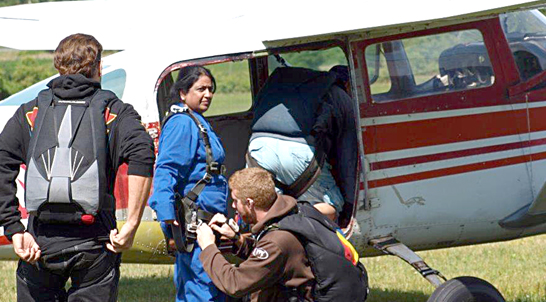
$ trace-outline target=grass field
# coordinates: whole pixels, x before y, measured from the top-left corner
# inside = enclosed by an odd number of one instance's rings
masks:
[[[497,287],[509,302],[541,302],[546,300],[546,235],[542,235],[508,242],[479,245],[423,252],[419,253],[430,266],[441,271],[448,278],[466,275],[479,277],[485,279]],[[371,292],[368,302],[390,301],[403,302],[417,302],[426,301],[433,290],[432,286],[401,260],[390,256],[361,259],[369,272]],[[172,265],[122,264],[119,302],[129,302],[174,301],[174,289],[172,281],[173,270]],[[15,301],[15,275],[16,262],[5,261],[0,263],[0,301]]]

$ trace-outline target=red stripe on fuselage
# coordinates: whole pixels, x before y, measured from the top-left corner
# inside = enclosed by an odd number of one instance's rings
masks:
[[[517,149],[534,146],[542,145],[546,144],[546,138],[528,141],[511,143],[477,148],[448,152],[406,158],[400,159],[377,162],[370,164],[370,171],[418,164],[437,161],[445,160],[470,156]]]
[[[530,127],[531,132],[546,130],[546,119],[540,117],[546,116],[546,108],[529,108],[530,124],[528,124],[527,109],[460,116],[413,121],[379,125],[371,125],[364,128],[363,134],[365,154],[369,154],[452,143],[527,133]]]
[[[545,159],[546,159],[546,152],[536,154],[519,156],[471,164],[454,167],[446,168],[399,176],[369,181],[367,186],[370,188],[374,188],[393,185],[410,182],[434,178],[483,170],[518,164]]]

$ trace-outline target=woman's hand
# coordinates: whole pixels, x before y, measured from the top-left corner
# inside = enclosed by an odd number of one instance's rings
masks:
[[[179,226],[179,225],[178,221],[174,220],[165,220],[164,222],[168,224],[171,224],[175,226]]]

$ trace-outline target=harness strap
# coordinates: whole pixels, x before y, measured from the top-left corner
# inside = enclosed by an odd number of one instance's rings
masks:
[[[164,125],[172,115],[180,113],[186,114],[195,122],[199,129],[199,134],[203,141],[205,149],[207,166],[206,170],[207,172],[203,178],[208,184],[212,178],[212,174],[219,175],[223,175],[225,172],[225,166],[218,163],[213,160],[213,154],[208,133],[208,131],[194,114],[190,111],[188,107],[181,107],[177,105],[172,105],[168,114],[163,122]]]
[[[31,137],[35,133],[40,133],[43,122],[45,118],[45,110],[40,111],[40,108],[45,105],[45,109],[50,106],[53,101],[53,94],[51,90],[47,90],[39,93],[38,96],[37,106],[38,108],[38,114],[35,120],[34,124],[34,128],[31,133]],[[36,149],[37,141],[38,140],[34,140],[32,145],[29,150],[32,152]]]
[[[164,125],[172,115],[182,113],[187,114],[198,126],[200,136],[204,144],[206,156],[206,171],[204,175],[183,198],[179,195],[175,193],[175,209],[177,221],[182,224],[180,227],[172,226],[173,237],[176,245],[179,252],[192,252],[196,238],[196,229],[199,223],[203,221],[208,221],[212,218],[213,214],[198,208],[196,202],[200,193],[204,190],[205,186],[211,182],[214,175],[223,175],[225,172],[225,166],[218,163],[213,160],[213,154],[207,129],[203,125],[187,107],[181,107],[176,105],[172,105],[169,113],[163,122]]]
[[[320,174],[323,165],[326,157],[324,153],[321,148],[316,148],[316,152],[313,157],[311,161],[304,171],[298,177],[292,184],[288,185],[281,182],[277,179],[276,174],[271,171],[260,166],[258,162],[250,155],[248,150],[245,156],[248,167],[259,167],[266,170],[272,174],[273,174],[274,178],[275,185],[282,190],[284,194],[289,195],[297,199],[299,197],[308,190],[310,186],[314,183]]]

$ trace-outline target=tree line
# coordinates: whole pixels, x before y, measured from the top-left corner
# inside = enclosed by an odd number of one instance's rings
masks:
[[[32,52],[26,51],[16,52],[17,54],[15,58],[5,59],[5,54],[11,51],[0,51],[0,100],[4,99],[13,94],[39,81],[49,77],[57,73],[51,58],[42,58],[43,52]]]

